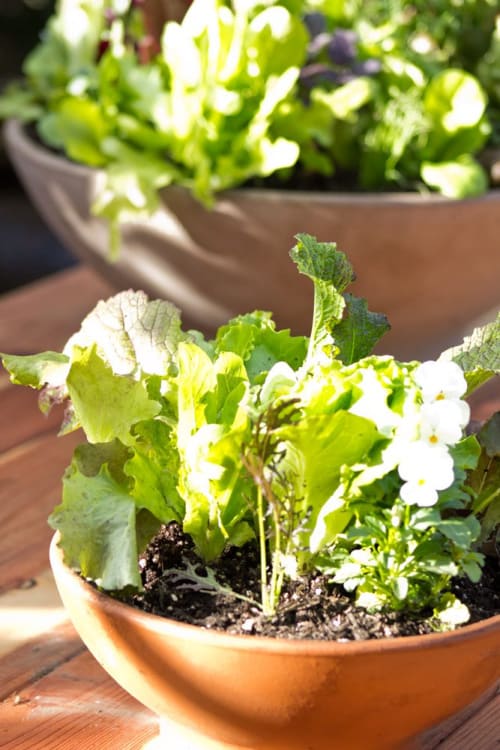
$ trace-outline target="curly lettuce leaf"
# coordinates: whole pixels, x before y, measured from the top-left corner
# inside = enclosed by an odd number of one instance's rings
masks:
[[[335,344],[341,360],[348,364],[371,353],[373,346],[389,327],[384,316],[371,313],[367,310],[365,302],[343,292],[347,286],[354,281],[354,272],[344,253],[336,249],[336,244],[319,242],[313,236],[299,233],[297,245],[291,250],[290,255],[296,264],[299,272],[309,277],[314,283],[314,302],[313,321],[306,361],[311,362],[327,348]]]
[[[333,329],[341,320],[345,306],[345,301],[342,294],[344,290],[354,279],[354,272],[345,255],[336,249],[336,244],[319,242],[309,234],[300,234],[296,237],[298,241],[289,253],[299,272],[307,276],[314,282],[314,305],[312,329],[310,337],[308,356],[330,343]]]
[[[461,345],[450,348],[441,354],[440,359],[454,361],[463,369],[467,382],[467,396],[490,379],[500,374],[500,312],[495,320],[481,327],[476,328],[469,337],[466,337]]]

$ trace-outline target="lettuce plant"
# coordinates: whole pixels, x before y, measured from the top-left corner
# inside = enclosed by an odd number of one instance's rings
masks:
[[[65,405],[62,435],[82,427],[87,440],[78,447],[64,476],[62,501],[50,516],[50,525],[58,531],[67,564],[108,591],[141,586],[137,557],[161,525],[176,521],[191,538],[201,561],[210,566],[231,546],[258,545],[261,565],[261,607],[267,615],[277,610],[284,581],[322,570],[356,596],[358,604],[373,609],[420,611],[430,607],[449,625],[467,617],[464,607],[449,592],[451,577],[464,576],[478,582],[484,560],[483,545],[498,538],[500,525],[498,414],[475,435],[465,433],[470,411],[464,398],[500,370],[500,317],[434,362],[404,362],[371,353],[376,342],[389,326],[384,316],[370,312],[365,302],[346,291],[354,276],[349,262],[333,243],[320,243],[308,235],[299,235],[290,256],[315,287],[311,337],[293,336],[289,330],[276,330],[270,313],[259,311],[233,318],[209,341],[196,331],[183,331],[177,310],[166,301],[149,301],[144,293],[128,291],[98,303],[62,351],[23,356],[2,355],[13,382],[40,389],[40,407],[45,413],[57,402]],[[218,586],[212,571],[202,582],[191,567],[181,573],[205,589]]]
[[[431,2],[382,0],[194,0],[181,23],[166,23],[157,54],[145,30],[140,0],[59,0],[41,41],[24,63],[24,80],[10,88],[0,100],[0,117],[15,116],[34,123],[42,141],[75,161],[103,169],[103,179],[93,210],[111,222],[113,246],[117,248],[119,222],[156,210],[159,189],[172,183],[184,186],[208,206],[220,191],[240,185],[256,184],[334,189],[388,189],[431,190],[456,198],[478,195],[488,188],[488,176],[479,159],[483,149],[500,141],[500,104],[496,61],[499,54],[496,0],[435,0]]]

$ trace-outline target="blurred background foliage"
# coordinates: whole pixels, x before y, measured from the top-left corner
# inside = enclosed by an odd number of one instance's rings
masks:
[[[19,184],[5,155],[0,138],[0,294],[72,265],[76,262],[51,234],[34,210]],[[0,87],[21,75],[21,69],[24,59],[40,38],[40,34],[54,8],[55,0],[0,0]]]

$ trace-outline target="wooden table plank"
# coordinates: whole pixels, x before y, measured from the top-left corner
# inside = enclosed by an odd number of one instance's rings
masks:
[[[500,746],[500,693],[498,695],[474,715],[435,749],[437,750],[498,750]]]
[[[30,578],[23,582],[20,587],[4,592],[0,598],[0,656],[10,652],[28,640],[41,634],[49,632],[67,619],[66,612],[61,601],[50,569],[48,568],[34,578]],[[4,688],[0,682],[0,691]]]
[[[81,441],[81,434],[75,433],[62,438],[51,435],[38,436],[0,456],[0,528],[2,532],[2,542],[0,546],[0,592],[17,587],[48,567],[48,548],[53,531],[47,525],[47,516],[60,501],[62,476],[65,468],[69,464],[74,446]]]
[[[87,651],[60,665],[52,672],[5,699],[0,706],[0,746],[5,750],[71,750],[79,749],[86,750],[139,750],[158,734],[157,718],[115,684]]]
[[[0,702],[10,697],[15,704],[18,695],[21,701],[23,689],[35,682],[65,662],[87,650],[70,622],[66,619],[64,623],[53,628],[15,649],[11,653],[0,658]]]
[[[94,306],[98,299],[107,297],[114,293],[111,287],[99,277],[89,268],[81,266],[64,271],[22,288],[22,290],[6,293],[0,299],[0,352],[26,354],[47,350],[59,350],[73,333],[77,330],[82,319]]]
[[[37,403],[38,395],[36,391],[6,383],[4,387],[0,387],[0,410],[1,418],[0,441],[0,454],[37,436],[47,433],[56,433],[62,421],[62,408],[54,408],[48,416],[41,414]]]

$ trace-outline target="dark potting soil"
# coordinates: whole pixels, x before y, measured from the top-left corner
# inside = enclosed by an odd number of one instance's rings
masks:
[[[185,571],[188,565],[199,575],[205,575],[206,571],[194,553],[192,544],[175,523],[163,527],[150,544],[140,561],[144,591],[131,597],[129,603],[145,611],[186,623],[229,633],[296,639],[350,641],[423,634],[436,631],[436,624],[430,620],[430,611],[419,617],[394,613],[370,613],[354,605],[352,600],[339,586],[329,583],[327,576],[317,574],[286,583],[278,613],[271,617],[264,616],[255,604],[221,593],[203,593],[180,573],[172,575],[169,570]],[[246,545],[243,549],[231,548],[212,568],[218,583],[258,602],[260,593],[258,554],[255,545]],[[461,578],[453,581],[452,590],[469,608],[471,615],[469,622],[476,622],[500,613],[500,565],[496,558],[488,558],[481,580],[477,585]]]

